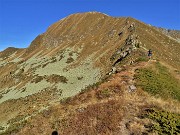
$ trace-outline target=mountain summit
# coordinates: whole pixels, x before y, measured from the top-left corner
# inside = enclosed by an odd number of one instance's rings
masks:
[[[128,79],[129,76],[134,78],[135,70],[143,66],[152,65],[157,61],[168,68],[176,78],[180,78],[177,73],[180,69],[180,60],[179,56],[180,48],[179,38],[180,33],[177,31],[169,31],[151,26],[130,17],[112,17],[102,13],[96,12],[88,12],[86,13],[79,13],[71,15],[55,23],[48,28],[46,32],[36,37],[27,48],[23,49],[14,48],[10,47],[0,53],[0,133],[15,133],[22,134],[30,132],[28,127],[26,127],[27,123],[23,123],[34,117],[45,117],[49,120],[51,116],[48,114],[58,115],[51,110],[57,109],[60,114],[63,110],[59,111],[57,105],[54,109],[50,108],[58,104],[60,100],[62,101],[76,95],[84,90],[90,89],[90,86],[97,86],[101,82],[103,84],[97,93],[98,98],[106,97],[109,93],[110,85],[114,90],[115,85],[119,86],[121,81],[123,87],[115,89],[114,100],[109,103],[116,108],[119,103],[115,106],[115,101],[118,91],[125,91],[127,87],[131,86],[130,89],[137,89],[134,85],[134,80]],[[77,98],[82,98],[80,104],[93,96],[93,90],[88,93]],[[46,131],[41,130],[42,134],[49,134],[50,129],[62,128],[63,120],[61,119],[60,125],[55,125]],[[102,133],[97,131],[101,130],[108,134],[110,131],[101,127],[95,129],[91,129],[91,134]],[[150,48],[153,52],[153,60],[147,61],[147,52]],[[103,110],[101,107],[105,107],[104,113],[108,113],[106,108],[111,107],[103,100],[102,104],[97,106]],[[64,134],[71,133],[77,134],[79,129],[74,127],[74,132],[64,129]],[[88,107],[89,111],[94,109],[93,117],[98,111],[94,105]],[[120,82],[115,84],[112,80],[107,81],[108,77],[113,77]],[[125,126],[121,126],[122,133],[130,133],[130,129],[126,132]],[[112,133],[116,134],[120,133],[120,129],[115,128]],[[68,110],[67,114],[72,112],[67,108],[72,106],[68,105],[64,108]],[[19,124],[21,125],[17,129],[13,125]],[[98,116],[97,120],[92,122],[97,123],[101,116]],[[93,100],[89,100],[95,104],[97,99]],[[76,105],[76,97],[72,102]],[[32,130],[32,135],[38,131]],[[114,83],[114,86],[107,83],[109,82]],[[128,80],[130,84],[124,85]],[[78,109],[78,108],[72,108],[73,113],[73,109]],[[154,65],[153,68],[158,67]],[[112,131],[113,128],[109,127]],[[136,97],[130,97],[134,99]],[[150,97],[146,99],[152,99]],[[79,117],[83,117],[78,114]]]

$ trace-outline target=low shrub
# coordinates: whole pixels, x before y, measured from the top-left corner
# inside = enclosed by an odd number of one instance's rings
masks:
[[[156,63],[154,71],[152,68],[145,68],[136,70],[135,78],[136,80],[136,85],[143,88],[143,90],[144,90],[150,93],[150,94],[162,97],[166,99],[169,98],[173,98],[179,100],[180,100],[180,84],[178,80],[169,73],[167,69],[158,63]]]
[[[67,63],[69,64],[70,63],[74,61],[75,60],[71,57],[69,57],[66,62]]]
[[[149,127],[151,131],[157,132],[158,134],[163,135],[173,135],[180,134],[180,115],[178,114],[176,114],[164,111],[160,111],[156,109],[148,109],[145,115],[145,117],[149,118],[154,121],[154,124],[150,127]]]
[[[138,58],[134,61],[137,62],[147,62],[149,60],[148,57],[142,56]]]
[[[111,91],[107,89],[103,89],[105,90],[96,91],[98,92],[96,94],[98,99],[100,99],[110,97],[111,93]]]

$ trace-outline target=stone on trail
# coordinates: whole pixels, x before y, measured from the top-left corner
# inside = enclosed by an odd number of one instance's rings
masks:
[[[136,90],[137,89],[136,86],[132,85],[130,85],[129,88],[129,92],[132,92]]]

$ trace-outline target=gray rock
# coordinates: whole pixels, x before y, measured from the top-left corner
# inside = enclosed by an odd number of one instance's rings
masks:
[[[113,67],[112,69],[112,73],[115,73],[117,71],[116,67]]]
[[[132,92],[136,90],[137,89],[135,85],[130,85],[129,88],[129,92]]]
[[[77,108],[76,110],[81,113],[84,112],[85,108]]]

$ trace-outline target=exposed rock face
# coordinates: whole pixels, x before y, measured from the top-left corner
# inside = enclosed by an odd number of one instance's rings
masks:
[[[114,66],[125,58],[129,55],[130,55],[131,52],[136,49],[139,48],[139,47],[141,43],[141,42],[138,41],[138,37],[135,33],[135,25],[134,23],[130,25],[128,29],[130,33],[130,34],[125,41],[124,45],[122,47],[118,48],[118,49],[113,55],[111,58],[112,61],[115,61],[113,65]],[[122,32],[118,35],[120,36],[123,32]]]

